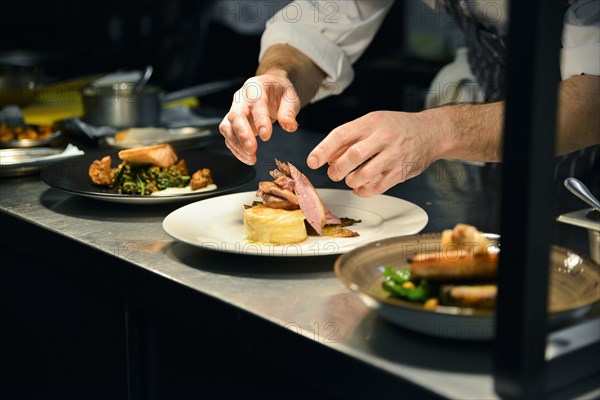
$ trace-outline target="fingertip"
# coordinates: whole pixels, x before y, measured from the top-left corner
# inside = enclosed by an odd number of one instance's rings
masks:
[[[251,166],[255,164],[256,162],[256,157],[254,156],[249,155],[241,153],[235,155],[241,161],[246,164]]]
[[[288,109],[289,110],[280,110],[278,118],[279,125],[287,132],[295,132],[298,128],[298,124],[295,117],[296,114],[293,113],[293,111]]]
[[[241,161],[250,166],[252,166],[256,164],[256,159],[250,159],[248,160],[241,160]]]
[[[345,178],[343,177],[345,176],[338,175],[339,170],[337,164],[333,163],[330,163],[327,170],[327,174],[330,178],[331,179],[336,182],[340,181]]]
[[[249,156],[239,151],[232,145],[228,142],[226,140],[225,144],[226,146],[238,160],[248,165],[254,165],[256,161],[256,157]]]
[[[318,159],[313,155],[309,155],[307,159],[307,164],[309,168],[313,169],[317,169],[320,167]]]
[[[293,120],[289,121],[287,121],[280,124],[283,129],[288,132],[291,133],[295,132],[298,128],[298,124]]]
[[[259,128],[259,136],[261,139],[261,140],[265,141],[269,140],[271,135],[269,133],[267,128],[263,126]]]

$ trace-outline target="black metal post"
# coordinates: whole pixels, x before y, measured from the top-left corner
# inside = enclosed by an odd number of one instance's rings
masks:
[[[553,174],[558,84],[560,80],[559,69],[559,51],[561,44],[563,2],[559,0],[510,1],[508,48],[507,87],[504,127],[501,218],[502,252],[500,259],[498,282],[499,287],[494,355],[495,391],[504,398],[541,398],[545,384],[545,362],[544,358],[546,343],[549,246],[551,239],[553,219]]]

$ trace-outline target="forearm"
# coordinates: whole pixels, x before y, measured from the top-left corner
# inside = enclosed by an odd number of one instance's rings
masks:
[[[589,146],[600,144],[600,77],[591,75],[580,75],[561,82],[559,95],[558,132],[556,143],[556,155],[562,155]]]
[[[504,115],[504,102],[457,105],[441,107],[424,111],[420,114],[427,120],[428,129],[435,129],[442,135],[438,148],[439,158],[451,158],[475,161],[498,162],[502,160],[502,138]],[[556,143],[556,155],[560,155],[600,143],[600,116],[597,112],[600,108],[600,77],[583,75],[571,78],[559,84],[558,121]]]
[[[460,159],[473,161],[494,162],[501,162],[502,142],[502,125],[504,117],[504,101],[485,104],[474,104],[452,105],[426,110],[420,113],[425,120],[423,126],[437,137],[437,159]]]
[[[291,46],[283,44],[277,44],[268,48],[265,53],[257,70],[257,75],[270,74],[287,77],[293,85],[300,99],[302,106],[307,105],[317,92],[325,76],[325,74],[314,62],[301,52],[295,48]]]

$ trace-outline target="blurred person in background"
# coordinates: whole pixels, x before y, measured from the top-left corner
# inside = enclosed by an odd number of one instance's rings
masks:
[[[506,69],[508,14],[508,1],[423,0],[431,9],[446,13],[455,20],[465,36],[466,48],[456,52],[455,60],[441,70],[432,83],[426,102],[426,109],[420,112],[375,111],[335,128],[308,154],[307,163],[313,170],[329,163],[328,174],[333,181],[344,181],[357,195],[366,197],[383,193],[393,186],[421,173],[436,160],[455,159],[482,162],[501,162]],[[343,91],[353,80],[353,65],[368,47],[384,20],[394,1],[340,1],[318,2],[296,0],[283,7],[268,21],[262,37],[256,76],[249,79],[235,95],[230,109],[219,127],[227,146],[238,159],[248,164],[256,163],[257,136],[264,141],[271,139],[275,120],[287,133],[298,130],[297,116],[302,107]],[[558,128],[556,155],[581,159],[579,164],[592,171],[599,169],[600,117],[597,111],[600,107],[600,0],[566,1],[560,65]]]

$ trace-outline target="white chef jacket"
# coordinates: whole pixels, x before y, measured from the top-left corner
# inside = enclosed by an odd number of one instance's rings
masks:
[[[341,93],[352,81],[354,75],[352,65],[364,52],[374,37],[395,0],[355,0],[327,1],[295,0],[278,11],[266,24],[266,28],[261,38],[260,62],[267,47],[276,44],[288,44],[300,50],[315,62],[327,75],[318,92],[312,101],[316,101],[332,95]],[[569,8],[564,17],[564,21],[560,64],[562,80],[580,74],[600,75],[600,0],[576,0]],[[474,13],[484,25],[493,25],[501,33],[506,32],[508,15],[508,2],[504,0],[479,0],[463,2],[463,7],[473,7]],[[433,9],[440,10],[441,6],[437,0],[421,0]]]

